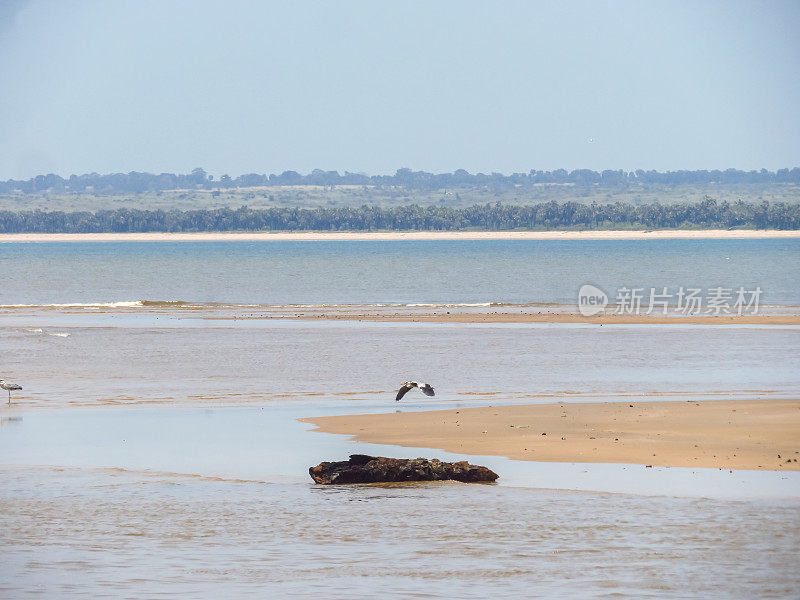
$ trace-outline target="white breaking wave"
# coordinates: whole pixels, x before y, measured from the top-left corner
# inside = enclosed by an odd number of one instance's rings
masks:
[[[117,302],[110,302],[88,303],[76,303],[54,304],[47,305],[45,306],[62,307],[70,308],[68,307],[95,307],[99,308],[106,307],[116,308],[127,307],[140,307],[143,305],[142,301],[121,301]]]
[[[0,305],[0,308],[28,308],[41,307],[64,308],[108,308],[131,307],[139,307],[143,306],[142,301],[120,301],[118,302],[77,303],[63,303],[41,304],[10,304]]]
[[[259,303],[238,303],[174,300],[130,300],[126,301],[56,303],[38,304],[0,304],[0,309],[34,308],[71,309],[134,308],[142,308],[146,309],[155,308],[200,308],[271,309],[367,309],[387,307],[427,308],[480,308],[510,306],[524,306],[547,305],[547,303],[516,304],[497,301],[493,302],[411,303],[289,303],[285,304]]]
[[[47,332],[46,335],[51,336],[65,338],[70,336],[70,333],[64,332],[57,332],[53,333]],[[40,328],[28,328],[24,330],[30,333],[34,333],[41,334],[46,333]]]
[[[425,303],[411,303],[403,305],[409,307],[440,307],[444,308],[467,307],[489,307],[494,305],[494,303],[488,302],[484,302],[482,303],[453,303],[447,304]]]

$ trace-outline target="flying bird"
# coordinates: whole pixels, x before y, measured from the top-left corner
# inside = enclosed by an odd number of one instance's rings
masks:
[[[410,390],[416,387],[420,389],[425,395],[430,396],[435,396],[434,388],[430,384],[426,383],[421,384],[417,382],[411,381],[407,381],[402,384],[401,388],[397,391],[396,401],[398,401]]]
[[[24,389],[21,386],[15,383],[6,382],[5,380],[0,379],[0,387],[4,390],[8,391],[8,398],[9,396],[8,402],[10,405],[11,401],[11,392]]]

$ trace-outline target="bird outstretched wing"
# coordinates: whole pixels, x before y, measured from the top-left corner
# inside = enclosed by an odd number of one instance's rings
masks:
[[[434,388],[429,384],[426,383],[418,388],[427,396],[435,396]]]
[[[417,385],[409,383],[405,383],[398,391],[396,397],[396,401],[398,401],[411,389]]]

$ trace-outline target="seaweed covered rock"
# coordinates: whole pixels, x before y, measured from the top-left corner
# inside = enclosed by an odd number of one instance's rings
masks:
[[[453,480],[466,483],[479,483],[494,482],[499,476],[486,467],[469,464],[467,461],[449,463],[434,459],[419,458],[413,459],[400,459],[356,454],[350,456],[349,461],[325,462],[309,468],[309,473],[314,481],[319,484],[333,484],[399,482]]]

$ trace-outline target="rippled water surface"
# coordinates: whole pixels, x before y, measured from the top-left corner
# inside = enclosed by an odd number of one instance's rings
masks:
[[[383,486],[321,487],[211,480],[168,475],[108,471],[4,469],[0,500],[3,557],[0,587],[6,597],[153,597],[240,598],[275,594],[282,597],[484,598],[488,596],[558,598],[656,597],[661,598],[790,598],[800,585],[796,564],[798,543],[797,503],[661,498],[446,484]]]
[[[0,288],[0,304],[36,303],[112,302],[142,300],[177,300],[255,304],[327,303],[540,302],[575,303],[579,287],[587,282],[602,286],[611,296],[618,287],[726,287],[764,290],[763,302],[774,304],[800,304],[800,240],[626,240],[576,241],[572,240],[329,242],[146,242],[0,244],[0,261],[4,276],[15,284]]]
[[[18,400],[19,405],[51,406],[115,403],[210,403],[219,405],[285,400],[348,398],[352,400],[391,399],[398,383],[412,377],[437,383],[437,399],[465,402],[512,401],[553,398],[591,398],[630,395],[649,397],[698,394],[733,397],[795,394],[800,387],[800,329],[789,327],[690,326],[527,324],[364,323],[243,320],[238,322],[146,317],[126,320],[102,315],[61,318],[55,327],[45,318],[6,319],[4,328],[0,322],[0,349],[5,369],[30,382]],[[403,402],[424,408],[423,396],[408,396]]]

